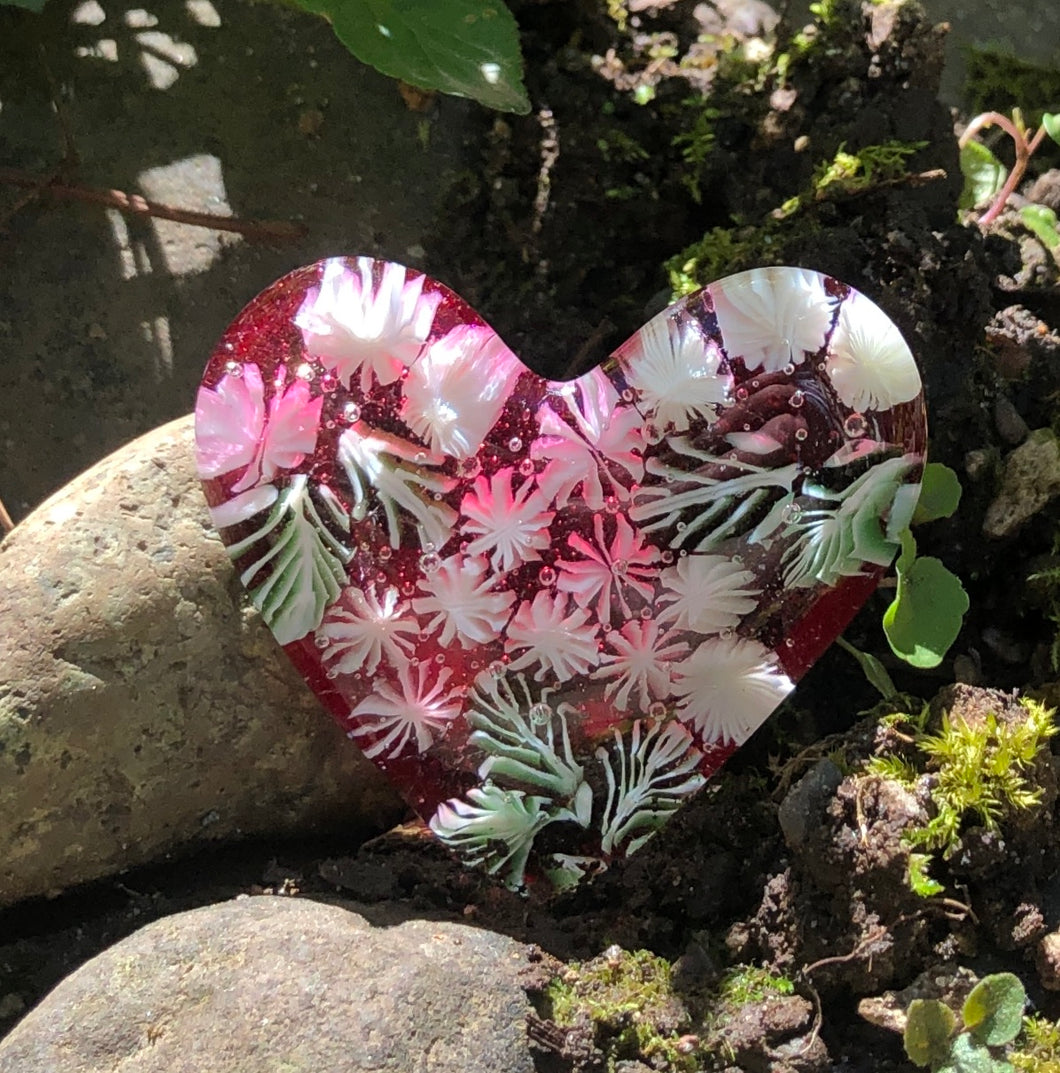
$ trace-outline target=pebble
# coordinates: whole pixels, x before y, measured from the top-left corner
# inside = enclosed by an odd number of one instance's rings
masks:
[[[0,630],[0,906],[115,873],[197,844],[237,837],[383,830],[404,812],[396,793],[327,716],[239,589],[235,572],[210,522],[193,462],[191,416],[149,433],[101,462],[40,506],[0,544],[0,621],[19,626]]]
[[[0,1042],[0,1073],[247,1073],[251,1070],[279,1073],[467,1073],[474,1070],[534,1073],[527,1033],[528,1002],[518,974],[528,965],[528,948],[504,936],[463,925],[417,920],[379,929],[344,908],[302,899],[264,896],[213,905],[157,920],[103,952],[66,978]]]

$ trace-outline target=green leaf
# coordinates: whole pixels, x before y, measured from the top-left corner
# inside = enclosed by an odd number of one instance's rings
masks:
[[[1056,143],[1060,144],[1060,114],[1055,114],[1045,113],[1042,118],[1042,124],[1045,128],[1047,134]]]
[[[1058,230],[1058,219],[1054,210],[1046,206],[1035,204],[1030,204],[1023,207],[1019,212],[1024,225],[1036,235],[1049,249],[1056,248],[1060,243],[1060,230]]]
[[[969,606],[968,598],[959,579],[936,558],[916,558],[908,560],[903,532],[903,552],[897,564],[898,584],[896,597],[883,616],[883,626],[892,650],[901,658],[916,667],[925,669],[937,666],[958,635],[963,617]]]
[[[912,891],[920,897],[932,897],[941,893],[945,890],[944,886],[929,875],[927,871],[933,859],[931,855],[926,853],[910,852],[907,871],[907,880]]]
[[[6,5],[13,6],[29,10],[33,12],[38,13],[42,10],[47,0],[0,0],[0,6]]]
[[[989,201],[1000,191],[1007,177],[1007,169],[989,149],[980,142],[971,140],[960,151],[959,163],[964,180],[964,184],[958,204],[959,208],[970,209]]]
[[[925,466],[920,496],[912,521],[913,525],[921,524],[952,515],[956,510],[960,500],[962,489],[956,474],[952,469],[940,463],[930,463]]]
[[[327,529],[310,497],[306,475],[295,475],[260,529],[227,549],[230,556],[235,561],[278,529],[278,533],[253,563],[241,573],[241,579],[255,605],[281,645],[286,645],[307,635],[319,626],[327,606],[337,600],[346,577],[343,566],[351,554]]]
[[[874,656],[857,648],[840,635],[836,643],[856,659],[869,683],[877,689],[885,700],[889,700],[897,696],[897,690],[886,669],[880,661]]]
[[[955,1014],[939,1000],[914,999],[909,1006],[903,1040],[907,1055],[916,1065],[936,1067],[946,1059],[950,1050],[949,1040],[956,1026]]]
[[[989,1046],[1001,1046],[1012,1041],[1020,1031],[1026,999],[1025,989],[1018,977],[1010,973],[1000,973],[984,977],[971,992],[965,1002],[962,1013],[965,1026],[979,1042]]]
[[[937,1068],[936,1073],[1015,1073],[1009,1062],[994,1058],[986,1047],[974,1040],[966,1033],[960,1033],[953,1042],[946,1062]]]
[[[495,109],[525,114],[531,109],[521,78],[522,64],[517,23],[502,0],[295,0],[300,7],[330,20],[335,34],[354,56],[385,74],[420,87],[471,98]]]

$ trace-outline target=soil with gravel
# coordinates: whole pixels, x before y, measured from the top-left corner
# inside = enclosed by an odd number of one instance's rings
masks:
[[[899,690],[944,708],[977,704],[1011,712],[1013,690],[1060,693],[1051,659],[1054,595],[1030,576],[1055,563],[1060,504],[1050,503],[1007,539],[991,542],[979,534],[1006,455],[1031,430],[1056,426],[1060,360],[1060,302],[1055,255],[1008,214],[987,234],[957,214],[960,176],[952,115],[936,101],[943,39],[914,6],[828,4],[832,17],[809,48],[782,24],[774,31],[795,57],[784,82],[735,57],[741,43],[772,27],[773,16],[751,5],[725,16],[704,4],[628,1],[624,31],[600,4],[524,0],[518,6],[534,115],[491,117],[485,157],[448,193],[451,209],[425,244],[428,259],[531,366],[556,377],[592,366],[667,302],[665,263],[712,228],[741,225],[731,271],[766,262],[809,266],[841,278],[875,299],[903,330],[921,364],[928,399],[932,458],[958,470],[965,492],[957,515],[917,532],[920,554],[937,556],[964,580],[972,605],[950,658],[936,672],[915,672],[892,659],[879,622],[889,594],[875,596],[850,628],[847,639],[885,662]],[[641,852],[571,895],[513,894],[458,866],[414,824],[382,835],[353,853],[347,844],[239,846],[169,862],[0,915],[0,991],[34,999],[89,956],[152,918],[241,893],[339,897],[375,921],[434,914],[503,931],[542,948],[542,987],[561,962],[594,958],[610,945],[651,950],[672,961],[683,1030],[704,1046],[693,1068],[780,1070],[910,1070],[898,1036],[858,1004],[936,973],[1015,971],[1042,1013],[1060,1017],[1060,1004],[1039,941],[1060,926],[1060,849],[1055,812],[1058,761],[1048,755],[1031,773],[1043,790],[1040,804],[1000,832],[971,827],[962,833],[962,851],[937,865],[947,896],[925,899],[908,889],[906,833],[930,805],[890,780],[853,777],[867,759],[890,749],[871,688],[850,656],[832,650],[803,681],[794,697],[707,790]],[[768,225],[773,210],[806,190],[820,161],[893,139],[919,143],[904,178],[809,202],[790,227]],[[534,1029],[542,1071],[673,1068],[648,1055],[614,1054],[606,1028],[556,1026],[542,989]],[[736,963],[762,965],[795,981],[794,993],[753,1002],[726,1026],[710,1009],[711,985]],[[1060,181],[1044,152],[1025,194],[1060,209]],[[710,151],[697,160],[694,137],[703,94],[712,110]],[[841,753],[844,764],[814,790],[824,760]],[[22,1007],[0,1009],[0,1028],[17,1020]],[[951,686],[955,677],[1002,694]]]

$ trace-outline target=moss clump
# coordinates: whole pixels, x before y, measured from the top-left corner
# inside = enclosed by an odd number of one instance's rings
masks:
[[[1060,1073],[1060,1023],[1050,1021],[1040,1016],[1024,1017],[1022,1033],[1017,1043],[1017,1048],[1008,1057],[1012,1066],[1023,1073]]]
[[[795,993],[795,983],[788,978],[774,974],[763,968],[747,965],[737,965],[727,971],[722,978],[717,989],[717,998],[718,1002],[734,1008],[753,1002],[757,1003],[776,995],[786,996]]]
[[[930,775],[934,816],[925,826],[913,828],[906,836],[907,844],[925,852],[911,854],[909,884],[920,894],[935,894],[943,889],[926,874],[933,852],[949,858],[958,846],[963,827],[973,822],[992,832],[1014,813],[1039,804],[1043,789],[1033,786],[1026,776],[1057,731],[1053,711],[1025,697],[1021,702],[1026,718],[1003,720],[991,713],[973,722],[944,713],[938,733],[925,733],[927,709],[908,727],[913,733],[907,740],[916,748],[914,757],[891,756],[875,758],[867,764],[867,773],[895,780],[913,789],[924,774]],[[890,730],[899,729],[892,721]]]
[[[924,142],[890,141],[865,147],[849,154],[842,145],[832,158],[818,163],[808,187],[769,213],[756,225],[711,228],[703,237],[667,261],[665,266],[675,300],[721,277],[746,269],[784,263],[787,259],[784,251],[797,246],[802,236],[817,227],[811,210],[821,203],[856,196],[879,186],[898,181],[907,174],[909,157],[925,146]],[[684,150],[685,159],[692,164],[706,158],[712,143],[705,134],[702,140],[687,139]]]
[[[688,1028],[688,1013],[672,988],[670,963],[646,950],[628,951],[613,946],[599,957],[582,964],[574,963],[548,986],[545,994],[552,1020],[564,1027],[591,1024],[596,1044],[605,1055],[609,1071],[621,1060],[638,1060],[657,1063],[655,1067],[688,1073],[701,1068],[698,1040],[681,1032]]]
[[[1028,123],[1033,128],[1040,122],[1043,109],[1053,106],[1060,97],[1060,72],[1054,67],[1043,66],[991,48],[970,47],[965,52],[967,68],[965,91],[969,98],[971,113],[990,111],[1009,112],[1016,107],[1021,108]]]

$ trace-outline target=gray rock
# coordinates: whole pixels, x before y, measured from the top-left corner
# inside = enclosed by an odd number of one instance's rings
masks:
[[[986,511],[982,529],[984,536],[993,539],[1002,539],[1012,536],[1032,517],[1060,492],[1060,447],[1054,434],[1049,428],[1033,431],[1023,444],[1012,451],[1005,460],[999,492]]]
[[[230,563],[211,526],[193,465],[191,417],[153,431],[102,462],[44,503],[0,544],[0,799],[0,905],[116,872],[189,844],[244,835],[384,827],[401,813],[398,797],[324,712],[241,592]]]
[[[0,1043],[0,1073],[265,1073],[466,1073],[473,1070],[533,1073],[526,1028],[529,1005],[518,976],[527,961],[527,948],[506,937],[461,925],[412,920],[392,928],[374,928],[354,912],[309,901],[260,896],[212,906],[158,920],[93,959],[66,979]]]
[[[811,834],[822,826],[826,808],[843,780],[843,775],[832,760],[824,758],[817,762],[801,780],[787,793],[778,810],[778,820],[787,843],[793,849],[799,849],[807,842]]]
[[[907,1022],[907,1012],[910,1005],[916,999],[938,1000],[955,1010],[959,1010],[970,992],[978,981],[971,969],[946,965],[938,965],[925,970],[908,986],[900,991],[890,990],[879,995],[863,998],[858,1002],[857,1011],[860,1016],[871,1024],[900,1035],[904,1033]]]

